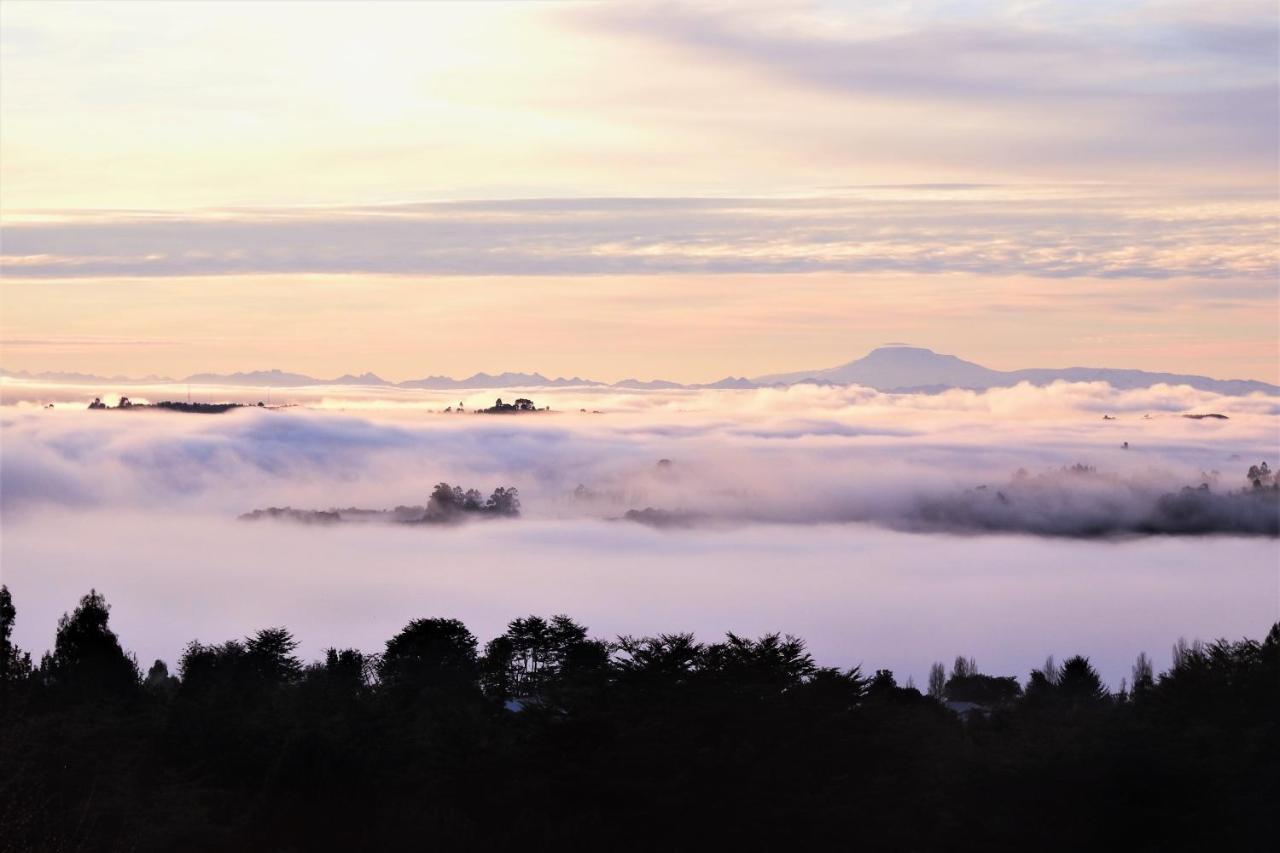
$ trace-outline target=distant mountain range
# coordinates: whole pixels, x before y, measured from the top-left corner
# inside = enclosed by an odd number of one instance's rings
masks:
[[[464,379],[435,376],[395,383],[370,373],[323,379],[277,370],[225,374],[203,373],[176,380],[152,375],[141,379],[95,376],[78,373],[36,373],[0,371],[0,375],[38,381],[75,384],[115,383],[154,384],[166,383],[284,388],[334,385],[442,390],[463,390],[550,387],[592,387],[637,390],[745,389],[802,384],[859,385],[891,393],[935,393],[951,389],[981,390],[1014,386],[1024,381],[1040,387],[1058,381],[1083,382],[1103,381],[1118,389],[1137,389],[1159,384],[1182,385],[1226,395],[1242,395],[1258,392],[1280,396],[1280,386],[1252,380],[1220,380],[1202,376],[1104,368],[1027,369],[1003,372],[924,348],[896,345],[877,348],[864,357],[836,367],[747,378],[730,376],[713,383],[684,384],[662,380],[643,381],[629,378],[612,384],[578,377],[551,379],[538,373],[478,373]]]

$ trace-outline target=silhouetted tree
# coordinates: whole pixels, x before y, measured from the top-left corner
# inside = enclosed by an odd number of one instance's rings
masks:
[[[377,672],[377,657],[354,649],[339,649],[331,647],[326,649],[323,661],[305,667],[302,676],[303,693],[317,703],[324,704],[340,703],[344,706],[358,700],[370,692],[376,682]]]
[[[700,671],[713,676],[716,680],[736,685],[739,689],[766,694],[787,689],[815,671],[816,667],[810,655],[806,652],[804,641],[794,636],[769,633],[754,641],[729,632],[725,641],[705,646],[700,663]]]
[[[1055,690],[1058,696],[1071,704],[1088,704],[1101,702],[1109,699],[1109,693],[1095,669],[1090,664],[1088,658],[1081,656],[1073,656],[1062,664]]]
[[[170,675],[167,664],[163,660],[157,659],[149,669],[143,683],[144,688],[150,693],[165,699],[172,698],[177,692],[179,685],[179,680]]]
[[[181,692],[185,694],[196,694],[215,689],[247,689],[249,668],[246,662],[246,652],[243,642],[232,640],[221,644],[203,644],[197,641],[190,641],[179,660],[179,667]]]
[[[244,644],[246,661],[256,676],[270,684],[284,684],[294,682],[302,672],[302,662],[292,654],[298,644],[289,631],[282,627],[262,629],[252,637],[246,639]]]
[[[1036,707],[1043,706],[1052,702],[1054,694],[1053,685],[1048,679],[1044,671],[1039,668],[1031,671],[1024,689],[1025,704],[1030,707]]]
[[[1254,489],[1261,489],[1274,486],[1277,482],[1275,473],[1271,471],[1267,462],[1263,461],[1260,465],[1254,465],[1250,467],[1246,475],[1248,480]]]
[[[532,616],[516,619],[509,623],[506,635],[510,643],[511,655],[510,660],[512,689],[518,693],[531,693],[541,686],[545,669],[551,667],[551,647],[548,622],[539,617]]]
[[[235,640],[216,645],[207,645],[194,641],[188,644],[179,662],[182,693],[196,695],[214,691],[234,691],[239,699],[255,701],[298,681],[303,669],[301,661],[292,654],[298,644],[286,628],[276,627],[261,630],[243,641]]]
[[[1059,669],[1055,663],[1054,656],[1050,654],[1047,657],[1041,671],[1047,683],[1051,685],[1056,685],[1059,677]]]
[[[964,678],[978,674],[976,662],[973,657],[966,658],[962,656],[957,656],[953,664],[951,678]]]
[[[478,675],[477,640],[459,620],[441,619],[415,619],[387,643],[378,665],[378,673],[383,685],[403,695],[444,696],[467,692],[476,688]]]
[[[1203,648],[1200,639],[1189,644],[1184,637],[1180,637],[1172,646],[1171,655],[1173,669],[1177,670],[1190,660],[1201,655]]]
[[[944,665],[940,662],[935,662],[930,669],[927,691],[927,695],[940,701],[945,698],[945,691],[946,677]]]
[[[517,488],[513,487],[497,487],[486,502],[485,509],[493,514],[501,516],[515,516],[519,514],[520,504]]]
[[[869,680],[867,686],[867,695],[874,698],[878,697],[883,698],[893,693],[898,687],[894,673],[887,669],[878,669]]]
[[[108,694],[124,695],[132,692],[139,687],[140,675],[135,659],[123,650],[116,635],[108,626],[110,608],[101,594],[91,589],[71,614],[64,614],[59,621],[53,653],[44,655],[40,666],[42,680],[53,687],[85,696]]]
[[[377,661],[373,657],[355,649],[338,649],[331,647],[326,650],[323,672],[330,677],[353,686],[366,687],[371,686],[376,675]]]
[[[641,638],[626,636],[619,637],[616,645],[618,653],[613,662],[613,667],[625,681],[631,683],[681,685],[686,683],[698,667],[703,655],[705,646],[695,641],[693,633],[677,633]]]
[[[13,644],[11,639],[16,617],[16,610],[7,586],[0,584],[0,691],[7,691],[9,686],[23,681],[31,674],[32,668],[30,654]]]
[[[953,676],[946,681],[944,692],[946,698],[951,701],[969,702],[986,706],[998,706],[1008,704],[1020,695],[1021,689],[1015,677],[996,677],[975,672],[967,675]]]
[[[1277,622],[1262,643],[1252,640],[1230,641],[1223,639],[1208,644],[1179,640],[1175,646],[1174,665],[1159,678],[1151,699],[1164,704],[1166,710],[1184,721],[1209,715],[1226,716],[1236,726],[1256,721],[1259,706],[1280,707],[1280,628]]]
[[[483,501],[481,494],[478,490],[472,489],[464,490],[460,487],[441,482],[434,489],[428,499],[425,517],[426,521],[443,522],[460,520],[467,514],[484,512],[504,516],[515,516],[519,514],[519,503],[517,489],[498,487],[487,501]]]
[[[479,661],[481,687],[486,695],[496,698],[504,698],[516,695],[516,683],[515,644],[507,633],[491,640],[485,645],[484,652]]]
[[[1044,666],[1039,669],[1032,670],[1023,692],[1025,706],[1029,708],[1042,708],[1052,705],[1057,699],[1056,689],[1059,679],[1060,670],[1055,664],[1053,656],[1049,655],[1046,659]]]
[[[813,670],[798,687],[792,688],[790,692],[803,706],[822,707],[834,712],[848,712],[857,707],[867,692],[868,680],[862,677],[860,668],[856,667],[844,671],[834,668],[823,667]]]
[[[1155,684],[1154,673],[1152,662],[1145,652],[1140,652],[1131,670],[1131,695],[1135,700],[1145,695]]]
[[[578,680],[604,671],[609,662],[609,646],[603,642],[588,638],[587,629],[564,615],[555,615],[549,621],[535,615],[513,620],[504,636],[487,644],[482,666],[486,676],[486,690],[497,695],[533,695],[564,680]]]
[[[605,671],[609,665],[610,644],[588,636],[586,627],[579,624],[566,615],[559,614],[552,617],[549,625],[550,659],[556,678],[562,681],[575,682],[591,679]]]
[[[434,489],[428,499],[427,510],[428,517],[446,520],[453,518],[461,513],[464,507],[465,497],[461,489],[441,481]]]

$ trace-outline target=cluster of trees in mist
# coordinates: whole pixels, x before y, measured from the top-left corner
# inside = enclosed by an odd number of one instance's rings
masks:
[[[1249,467],[1243,488],[1216,492],[1209,481],[1217,481],[1217,472],[1205,473],[1201,483],[1170,492],[1121,476],[1099,472],[1095,467],[1079,463],[1034,475],[1020,469],[1003,484],[954,490],[928,483],[914,494],[896,499],[891,491],[872,490],[819,504],[766,501],[743,494],[738,508],[704,509],[648,507],[626,510],[621,519],[659,528],[690,528],[725,521],[871,523],[911,532],[1012,533],[1080,538],[1096,538],[1147,535],[1224,535],[1280,536],[1280,484],[1266,462]],[[605,494],[580,486],[574,493],[575,500],[591,500]]]
[[[239,515],[240,520],[256,521],[265,519],[293,521],[312,524],[334,524],[346,521],[379,521],[408,524],[452,524],[471,518],[514,518],[520,514],[519,492],[515,487],[497,487],[486,500],[477,489],[465,489],[441,481],[434,489],[425,506],[398,506],[391,510],[373,510],[354,507],[325,510],[306,510],[289,507],[270,507]]]
[[[659,528],[691,528],[722,522],[857,522],[878,524],[898,530],[967,533],[1009,533],[1086,538],[1150,535],[1227,535],[1280,536],[1280,483],[1265,461],[1248,469],[1243,488],[1217,491],[1210,486],[1218,472],[1206,473],[1200,484],[1169,492],[1079,463],[1034,475],[1020,469],[1004,484],[949,491],[935,486],[899,500],[875,490],[812,506],[745,493],[714,492],[717,508],[666,508],[651,506],[627,509],[616,519]],[[474,518],[515,518],[521,511],[520,497],[516,487],[497,487],[486,500],[479,491],[441,482],[434,488],[426,504],[379,510],[354,507],[310,510],[274,506],[240,515],[243,520],[281,519],[316,524],[374,521],[411,524],[450,524]],[[575,503],[622,502],[644,497],[642,492],[631,494],[619,489],[598,491],[581,484],[570,494]],[[657,477],[672,478],[671,460],[662,459],[655,468]]]
[[[303,662],[291,632],[276,626],[220,643],[190,642],[173,670],[158,660],[144,674],[111,629],[106,599],[93,591],[58,622],[53,648],[37,662],[11,642],[16,610],[6,588],[0,593],[0,850],[312,850],[434,846],[446,849],[816,849],[1268,849],[1276,836],[1280,754],[1280,623],[1263,639],[1177,645],[1171,668],[1159,674],[1142,654],[1126,687],[1110,693],[1083,656],[1044,665],[1026,679],[986,674],[962,655],[950,669],[935,664],[925,694],[888,671],[818,667],[799,638],[776,634],[703,643],[687,632],[601,640],[567,616],[519,618],[484,646],[455,618],[415,618],[377,654],[331,647],[318,662]]]
[[[629,508],[618,519],[658,528],[692,528],[724,522],[869,523],[911,532],[1012,533],[1079,538],[1094,538],[1151,535],[1231,535],[1280,536],[1280,483],[1265,461],[1249,467],[1241,489],[1216,490],[1219,472],[1203,472],[1200,483],[1173,491],[1078,463],[1034,474],[1021,468],[1003,483],[956,490],[934,482],[915,487],[914,494],[867,485],[863,491],[817,503],[811,500],[718,491],[713,506],[700,506],[694,495],[684,495],[692,506]],[[571,495],[575,502],[610,502],[644,501],[644,491],[599,490],[580,484]],[[657,471],[669,476],[660,463]]]
[[[487,500],[482,499],[481,493],[474,489],[464,489],[441,481],[431,493],[422,521],[450,521],[470,515],[486,514],[501,517],[513,517],[519,515],[520,505],[517,488],[513,487],[497,487]]]
[[[1092,466],[1078,464],[1033,476],[1021,471],[999,488],[979,487],[954,494],[923,497],[913,510],[894,524],[909,529],[944,530],[963,532],[1006,532],[1089,538],[1134,535],[1229,535],[1280,536],[1280,486],[1265,462],[1249,467],[1242,490],[1215,491],[1208,482],[1218,473],[1206,474],[1203,482],[1172,492],[1154,494],[1137,484],[1099,472]]]

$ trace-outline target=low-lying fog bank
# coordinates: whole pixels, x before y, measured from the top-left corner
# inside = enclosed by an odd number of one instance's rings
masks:
[[[282,410],[241,409],[214,415],[9,405],[0,408],[0,568],[22,609],[17,640],[29,649],[47,648],[56,618],[92,586],[107,593],[121,638],[144,659],[174,660],[187,640],[221,641],[269,625],[289,625],[314,657],[321,642],[376,649],[411,617],[457,616],[485,639],[517,615],[566,611],[601,636],[695,629],[708,640],[723,632],[789,631],[808,638],[820,663],[888,666],[921,679],[930,662],[972,653],[987,671],[1024,675],[1048,654],[1090,654],[1115,687],[1139,650],[1159,656],[1171,637],[1259,636],[1278,615],[1276,502],[1266,475],[1253,487],[1250,466],[1280,467],[1280,400],[1263,396],[1227,398],[1179,387],[1120,392],[1095,383],[916,396],[843,388],[590,395],[573,390],[528,393],[553,411],[502,416],[439,414],[447,402],[428,393],[314,398]],[[440,482],[519,489],[519,513],[475,513],[478,521],[458,524],[239,522],[237,516],[267,507],[388,509],[424,507]],[[1254,537],[1152,533],[1262,533]]]
[[[672,528],[721,524],[868,522],[905,530],[1080,536],[1229,533],[1275,536],[1280,532],[1280,497],[1273,474],[1249,475],[1250,469],[1280,463],[1279,401],[1264,397],[1216,397],[1181,387],[1116,393],[1105,386],[1081,384],[934,395],[885,395],[853,387],[617,395],[601,416],[570,409],[576,392],[548,393],[555,410],[501,416],[444,414],[392,404],[343,412],[324,408],[242,409],[215,415],[4,407],[2,416],[5,443],[0,498],[7,514],[48,506],[175,509],[230,516],[277,508],[324,512],[350,508],[376,510],[421,506],[440,481],[518,488],[523,518],[616,518]],[[1191,409],[1223,418],[1183,418]]]

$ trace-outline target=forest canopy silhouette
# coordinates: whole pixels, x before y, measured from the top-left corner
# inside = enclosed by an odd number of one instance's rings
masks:
[[[1086,657],[1072,656],[1019,677],[984,673],[971,657],[934,665],[924,693],[887,670],[839,669],[818,665],[798,637],[775,633],[707,642],[683,632],[601,639],[567,615],[520,617],[484,645],[456,618],[414,618],[376,653],[330,647],[317,662],[301,660],[289,629],[272,625],[243,638],[187,644],[173,669],[159,659],[143,671],[110,627],[110,606],[93,590],[57,622],[53,647],[37,661],[11,641],[18,610],[7,588],[0,590],[0,849],[263,850],[370,849],[419,844],[489,849],[500,846],[634,849],[856,845],[870,849],[1067,849],[1120,845],[1143,849],[1263,849],[1275,838],[1280,748],[1280,623],[1258,640],[1176,643],[1170,669],[1158,673],[1144,652],[1119,690],[1109,690]]]

